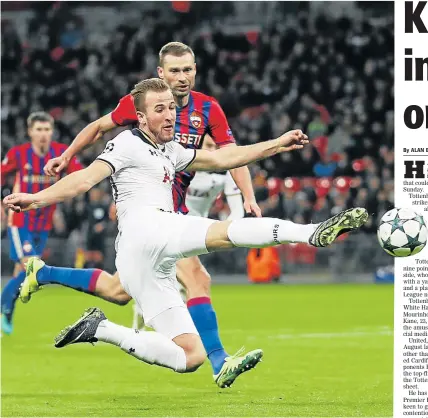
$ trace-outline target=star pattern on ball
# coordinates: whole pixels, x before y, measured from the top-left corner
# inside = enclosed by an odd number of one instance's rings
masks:
[[[415,220],[419,222],[422,225],[426,226],[423,216],[419,215],[418,214],[415,218]]]
[[[395,230],[399,230],[403,232],[405,232],[403,226],[406,221],[406,220],[398,218],[398,213],[395,218],[390,223],[392,228],[391,233],[392,234]]]
[[[424,244],[424,243],[419,241],[419,233],[416,237],[412,237],[408,235],[407,236],[408,241],[404,248],[408,248],[412,250],[412,251],[417,247]]]
[[[391,242],[391,238],[389,237],[386,241],[382,239],[384,247],[385,248],[390,251],[393,252],[394,249],[401,248],[398,246],[394,246]]]
[[[405,257],[419,253],[426,246],[427,226],[423,217],[409,209],[392,209],[382,216],[378,230],[378,240],[383,249],[389,254],[396,257]]]

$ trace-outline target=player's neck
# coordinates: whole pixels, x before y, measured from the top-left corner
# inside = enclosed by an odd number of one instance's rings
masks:
[[[146,129],[140,127],[137,129],[139,129],[146,139],[152,143],[156,148],[161,144],[157,142],[155,135],[154,135],[149,131]]]
[[[48,147],[42,146],[38,146],[33,143],[31,145],[33,150],[36,155],[40,157],[44,157],[47,153],[48,149]]]
[[[189,102],[190,94],[182,97],[180,97],[174,96],[174,100],[176,104],[177,107],[183,107],[187,106]]]

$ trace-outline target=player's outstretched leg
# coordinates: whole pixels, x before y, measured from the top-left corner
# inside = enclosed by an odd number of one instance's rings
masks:
[[[6,335],[10,335],[13,331],[13,315],[16,301],[18,297],[19,293],[19,289],[25,277],[25,271],[20,271],[16,276],[9,280],[3,289],[1,295],[1,328],[2,332]]]
[[[174,370],[181,373],[194,371],[202,364],[206,357],[198,336],[194,334],[187,338],[187,342],[198,339],[199,343],[194,350],[189,350],[189,346],[185,349],[158,332],[148,332],[124,327],[111,322],[107,319],[102,311],[97,308],[88,308],[76,322],[62,330],[60,334],[55,338],[55,347],[60,348],[70,344],[81,343],[93,343],[100,341],[108,343],[119,347],[127,353],[148,364],[154,364]]]
[[[234,247],[261,248],[291,242],[307,243],[317,247],[324,247],[332,244],[337,237],[344,233],[352,231],[357,229],[364,225],[368,219],[368,214],[366,209],[362,208],[353,208],[341,212],[334,216],[319,224],[297,224],[290,221],[273,218],[246,218],[233,221],[231,223],[219,222],[210,226],[206,238],[206,243],[208,250],[213,251]]]
[[[31,295],[39,290],[43,285],[56,284],[64,286],[89,294],[96,296],[116,304],[121,305],[127,304],[131,298],[123,289],[120,283],[117,273],[113,276],[106,272],[98,269],[78,269],[48,266],[43,261],[36,257],[31,257],[28,261],[25,275],[25,279],[21,287],[19,295],[22,301],[26,303],[31,299]]]

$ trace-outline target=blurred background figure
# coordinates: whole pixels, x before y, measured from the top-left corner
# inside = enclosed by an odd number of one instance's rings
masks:
[[[103,269],[104,263],[105,246],[107,235],[107,226],[109,219],[110,202],[109,198],[103,190],[97,187],[90,190],[89,195],[89,201],[87,205],[87,229],[85,263],[84,268],[96,268]]]

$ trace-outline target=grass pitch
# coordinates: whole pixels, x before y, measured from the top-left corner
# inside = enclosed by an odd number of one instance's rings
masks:
[[[115,347],[100,343],[96,347],[86,344],[54,349],[53,338],[62,328],[76,320],[85,308],[98,305],[112,321],[130,326],[132,317],[131,306],[119,307],[71,290],[57,287],[47,288],[35,295],[28,305],[18,304],[15,320],[15,333],[11,336],[2,336],[2,416],[125,416],[324,416],[392,416],[393,342],[393,287],[370,285],[260,286],[214,286],[213,296],[224,344],[231,354],[245,344],[247,349],[262,348],[265,353],[263,362],[254,370],[239,377],[232,388],[220,390],[213,382],[208,362],[194,374],[181,375],[168,370],[142,363]]]

